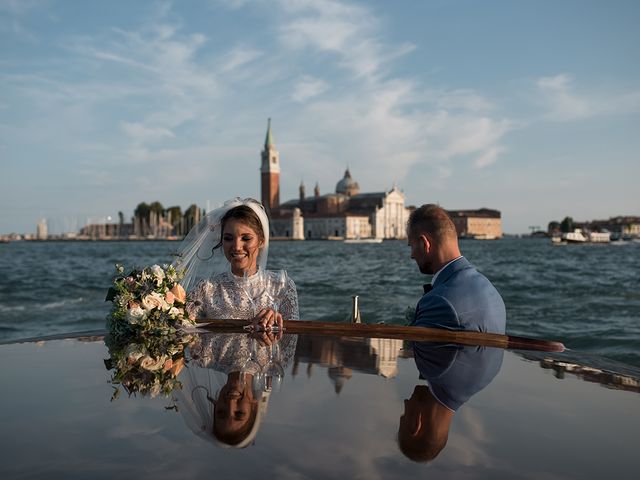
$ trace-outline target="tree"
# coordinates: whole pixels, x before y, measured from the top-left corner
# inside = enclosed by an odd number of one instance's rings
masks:
[[[559,231],[560,229],[560,223],[556,221],[550,221],[548,225],[547,232],[550,234],[552,234]]]
[[[148,223],[149,217],[150,211],[151,211],[150,207],[147,203],[143,202],[139,204],[138,205],[134,211],[134,216],[139,219],[142,220],[146,220]]]
[[[564,218],[560,224],[560,228],[563,233],[573,232],[574,228],[574,223],[572,217],[568,216]]]
[[[166,209],[167,213],[170,220],[170,222],[174,227],[180,224],[182,213],[181,208],[178,206],[173,206]]]
[[[157,214],[161,216],[164,212],[164,208],[162,204],[160,202],[156,201],[155,200],[149,207],[151,211],[152,212]]]
[[[148,232],[150,220],[150,215],[151,211],[150,207],[147,203],[143,202],[138,205],[134,211],[134,226],[135,234],[145,236],[149,233]]]
[[[200,220],[200,211],[197,205],[193,204],[188,207],[184,214],[185,224],[185,232],[187,232],[197,224]]]

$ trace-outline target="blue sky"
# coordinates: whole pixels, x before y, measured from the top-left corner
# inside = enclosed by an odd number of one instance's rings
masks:
[[[47,218],[52,232],[62,232],[123,211],[128,218],[138,202],[159,200],[164,206],[216,205],[233,196],[259,196],[259,161],[268,117],[272,118],[276,145],[281,155],[281,200],[296,197],[301,180],[310,192],[317,181],[323,194],[333,191],[347,164],[364,192],[390,189],[394,182],[405,192],[408,205],[436,202],[449,209],[489,207],[501,210],[506,233],[521,233],[568,215],[580,220],[640,214],[640,161],[640,2],[631,1],[377,1],[367,2],[280,0],[194,0],[175,2],[0,0],[0,233],[33,232],[38,218]]]

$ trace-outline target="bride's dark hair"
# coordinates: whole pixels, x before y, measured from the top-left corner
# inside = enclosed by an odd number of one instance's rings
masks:
[[[264,242],[265,238],[261,222],[256,213],[248,206],[242,204],[227,211],[221,219],[221,227],[220,240],[213,248],[214,251],[222,246],[223,237],[226,223],[231,219],[238,220],[245,224],[255,231],[259,238],[260,242]]]

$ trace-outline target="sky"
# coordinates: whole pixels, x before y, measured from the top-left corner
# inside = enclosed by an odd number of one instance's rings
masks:
[[[46,218],[51,234],[67,231],[123,213],[128,219],[138,203],[159,201],[164,205],[214,207],[235,196],[260,198],[260,157],[269,117],[281,163],[281,201],[297,197],[301,181],[309,195],[317,182],[322,194],[333,192],[347,167],[364,192],[390,190],[395,183],[406,195],[406,205],[437,203],[447,209],[500,209],[505,233],[524,233],[570,215],[577,221],[640,214],[640,27],[640,1],[500,1],[448,0],[414,1],[261,0],[109,1],[0,0],[0,234],[35,232],[38,219]]]

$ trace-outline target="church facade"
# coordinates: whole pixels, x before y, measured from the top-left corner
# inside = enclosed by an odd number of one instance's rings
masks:
[[[388,191],[368,193],[361,193],[359,185],[352,177],[348,167],[343,177],[336,184],[335,192],[321,195],[317,183],[312,196],[307,196],[304,184],[299,185],[299,197],[280,204],[279,197],[280,190],[279,185],[280,170],[279,153],[276,149],[269,121],[264,148],[261,154],[261,200],[270,218],[270,236],[278,238],[301,239],[397,239],[406,238],[406,224],[410,211],[405,205],[405,196],[395,185]]]

